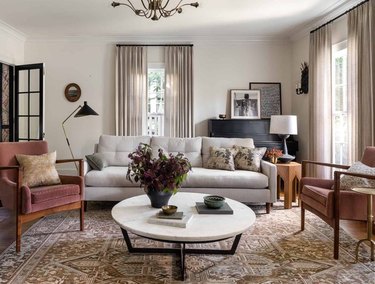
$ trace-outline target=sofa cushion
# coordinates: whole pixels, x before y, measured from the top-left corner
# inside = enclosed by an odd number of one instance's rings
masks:
[[[155,137],[157,136],[151,138],[151,146],[153,149],[153,153],[157,153],[157,151],[160,147],[168,153],[175,155],[178,153],[182,153],[188,158],[190,162],[193,167],[202,167],[201,147],[202,148],[202,137],[190,138],[182,138],[160,137]]]
[[[105,168],[101,171],[90,171],[86,174],[85,178],[85,182],[86,186],[109,187],[136,187],[140,185],[136,183],[133,183],[126,179],[126,174],[129,167],[110,166]]]
[[[252,138],[226,138],[206,137],[202,137],[202,149],[203,167],[207,167],[207,162],[209,158],[210,154],[210,147],[214,147],[231,148],[235,146],[235,145],[240,146],[252,148],[255,148],[254,143]]]
[[[210,147],[210,156],[207,162],[207,168],[214,169],[218,169],[234,171],[235,170],[234,157],[236,153],[234,152],[236,152],[235,148],[228,148]]]
[[[128,156],[131,152],[135,151],[140,143],[150,144],[150,136],[119,136],[105,135],[101,135],[99,140],[98,149],[98,153],[101,153],[105,160],[108,166],[126,166],[129,164],[130,160]]]
[[[253,171],[259,172],[260,170],[260,164],[263,157],[267,149],[266,147],[256,148],[251,148],[239,146],[234,146],[237,151],[237,152],[234,159],[235,164],[235,168],[238,169]]]
[[[30,189],[31,195],[31,202],[32,204],[36,204],[44,202],[55,199],[73,195],[80,195],[80,189],[79,185],[71,184],[64,184],[60,185],[46,186],[36,188],[32,188]]]
[[[226,171],[214,169],[210,169],[195,167],[188,174],[187,180],[183,183],[182,187],[187,188],[246,188],[259,189],[268,187],[268,177],[262,173],[239,170],[233,171]]]

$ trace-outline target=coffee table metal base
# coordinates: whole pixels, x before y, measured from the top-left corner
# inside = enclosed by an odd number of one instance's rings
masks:
[[[180,255],[181,280],[185,280],[185,254],[214,254],[231,255],[235,254],[237,248],[242,235],[242,234],[236,235],[231,248],[227,250],[213,249],[202,249],[186,248],[186,244],[203,243],[208,243],[220,241],[225,240],[223,239],[210,241],[188,242],[169,241],[156,239],[145,237],[145,238],[157,241],[180,244],[180,248],[153,248],[133,247],[127,231],[125,229],[121,228],[129,253],[149,253],[164,254],[164,253]]]

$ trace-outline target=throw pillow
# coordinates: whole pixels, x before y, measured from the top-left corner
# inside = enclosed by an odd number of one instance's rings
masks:
[[[87,162],[92,169],[101,171],[104,168],[108,166],[108,165],[105,159],[104,160],[104,156],[99,153],[95,153],[95,154],[85,156],[87,161]]]
[[[46,185],[53,185],[61,183],[58,173],[55,167],[56,159],[56,150],[55,152],[38,155],[25,155],[19,154],[15,156],[17,160],[23,170],[22,186],[34,187]]]
[[[369,179],[352,176],[347,175],[343,175],[340,180],[340,189],[346,190],[349,189],[356,187],[375,187],[375,179]],[[353,173],[358,173],[370,175],[374,175],[375,177],[375,167],[370,167],[360,162],[355,162],[348,170],[348,172]]]
[[[234,171],[235,170],[234,161],[234,155],[236,154],[236,150],[233,148],[221,148],[212,146],[211,148],[210,146],[210,154],[209,158],[207,162],[207,168],[218,169]]]
[[[237,169],[253,171],[258,172],[260,171],[260,166],[261,160],[263,157],[267,149],[266,147],[258,148],[251,148],[239,146],[235,146],[237,153],[234,160],[235,162],[235,168]]]

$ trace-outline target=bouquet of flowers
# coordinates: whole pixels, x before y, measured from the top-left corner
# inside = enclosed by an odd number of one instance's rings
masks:
[[[276,163],[277,162],[277,158],[282,156],[283,154],[282,155],[282,150],[274,148],[271,149],[266,151],[265,155],[272,163]]]
[[[129,158],[132,160],[128,167],[126,178],[132,182],[140,182],[140,187],[144,187],[147,194],[149,190],[171,192],[176,193],[180,187],[183,181],[185,181],[188,173],[191,169],[191,165],[189,161],[181,152],[176,155],[170,154],[168,155],[164,154],[163,149],[158,149],[158,158],[152,158],[152,149],[150,145],[141,143],[136,150],[136,151],[129,154]]]

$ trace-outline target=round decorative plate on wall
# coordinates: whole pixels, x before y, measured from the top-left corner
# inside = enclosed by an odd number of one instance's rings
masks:
[[[65,89],[65,96],[67,100],[71,102],[75,102],[80,98],[81,94],[81,90],[78,84],[74,83],[71,83],[67,85]]]

